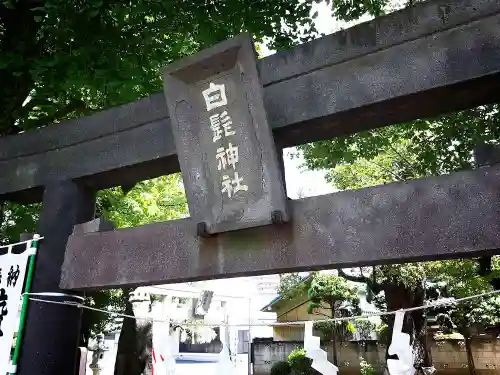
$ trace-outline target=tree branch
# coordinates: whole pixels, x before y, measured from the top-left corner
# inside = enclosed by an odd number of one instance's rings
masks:
[[[346,274],[343,269],[338,269],[338,275],[350,281],[363,283],[367,284],[371,283],[371,279],[370,281],[368,278],[361,274],[361,276],[355,276]]]
[[[390,174],[395,180],[396,181],[405,181],[405,179],[398,175],[393,171],[387,168],[386,168],[382,165],[375,162],[371,160],[367,160],[367,162],[372,164],[380,168],[384,171]]]
[[[478,259],[479,267],[478,273],[480,277],[481,276],[485,277],[490,275],[492,271],[491,263],[492,257],[490,256],[485,256],[487,257],[482,257]]]
[[[338,269],[338,275],[350,281],[363,283],[367,285],[375,294],[379,293],[382,289],[382,285],[377,282],[376,283],[375,274],[375,269],[373,269],[373,276],[371,280],[370,278],[365,276],[361,273],[361,276],[355,276],[346,274],[343,269]]]
[[[392,150],[394,152],[409,166],[412,171],[416,173],[417,172],[416,169],[415,165],[405,158],[390,142],[389,145],[389,146]]]
[[[56,121],[65,120],[66,116],[76,111],[78,118],[78,116],[86,114],[88,109],[85,102],[79,99],[73,99],[68,105],[62,106],[55,112],[53,114],[35,119],[23,122],[23,128],[28,129],[34,128],[46,125],[50,125]],[[32,106],[32,108],[36,106],[49,103],[48,101],[44,101],[44,102],[40,100]]]

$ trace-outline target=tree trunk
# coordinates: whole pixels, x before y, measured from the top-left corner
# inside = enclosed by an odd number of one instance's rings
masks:
[[[364,276],[355,276],[347,275],[343,270],[339,270],[339,275],[349,280],[357,282],[362,282],[368,285],[375,294],[384,291],[387,310],[392,311],[400,309],[409,308],[423,305],[426,297],[425,292],[424,280],[422,280],[422,284],[412,289],[408,289],[403,285],[389,282],[377,283],[374,277],[371,279]],[[426,315],[417,311],[407,314],[403,327],[403,331],[409,334],[413,340],[413,347],[417,355],[415,362],[415,367],[428,366],[432,365],[431,351],[427,343],[427,330]],[[390,315],[383,319],[388,326],[389,332],[392,333],[394,319],[394,315]],[[388,346],[386,352],[386,359],[388,359]]]
[[[152,322],[125,318],[123,322],[118,344],[114,375],[135,375],[150,374],[151,370],[152,340]],[[124,296],[127,300],[125,314],[130,315],[134,315],[132,304],[128,300],[129,292],[124,291]]]
[[[136,349],[137,339],[137,333],[134,319],[124,318],[118,343],[117,354],[114,372],[114,375],[141,375],[143,370],[140,366],[140,364],[138,360],[139,354]],[[127,302],[125,314],[129,315],[133,315],[132,305],[128,302]]]
[[[4,221],[4,214],[5,210],[6,202],[2,200],[1,202],[0,200],[0,230],[2,229]]]
[[[417,367],[428,367],[432,366],[432,357],[430,348],[428,344],[427,323],[427,315],[426,310],[419,310],[411,312],[411,317],[413,321],[413,325],[415,336],[413,346],[417,354],[416,363]],[[424,305],[426,296],[424,288],[418,288],[414,293],[413,306],[419,306]]]
[[[468,335],[464,335],[465,345],[467,357],[469,371],[471,375],[476,375],[476,371],[472,352],[471,343],[471,339]]]
[[[88,347],[90,337],[91,333],[91,326],[90,324],[91,320],[90,316],[94,312],[86,309],[82,312],[82,319],[80,333],[80,339],[79,346],[82,347]]]
[[[423,366],[427,367],[432,365],[432,359],[430,349],[427,342],[427,327],[425,314],[421,311],[416,311],[407,314],[403,327],[403,331],[409,334],[413,340],[412,343],[416,356],[414,366],[418,368]],[[392,311],[404,308],[409,308],[423,305],[425,301],[425,290],[422,286],[415,289],[408,289],[399,284],[388,283],[383,286],[387,306],[387,310]],[[388,319],[388,325],[391,333],[393,327],[394,317],[392,314]]]

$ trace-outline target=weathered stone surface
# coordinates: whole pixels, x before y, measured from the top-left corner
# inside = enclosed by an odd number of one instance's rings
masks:
[[[286,225],[261,227],[220,234],[212,238],[200,238],[196,236],[195,225],[190,219],[172,221],[116,231],[71,236],[68,243],[60,287],[71,289],[88,289],[131,285],[154,284],[319,269],[331,267],[350,267],[365,264],[383,264],[435,259],[454,258],[498,253],[500,246],[500,165],[450,175],[338,193],[295,201],[291,201],[292,221]]]
[[[262,89],[256,67],[256,54],[250,34],[243,34],[172,64],[165,69],[164,76],[165,95],[171,117],[171,123],[191,217],[197,223],[202,235],[272,224],[274,215],[278,212],[284,222],[287,218],[286,200],[273,138],[267,120],[262,98]]]
[[[114,223],[101,218],[97,218],[90,221],[84,223],[78,224],[73,227],[73,234],[82,234],[94,232],[100,232],[109,231],[115,229]]]
[[[500,3],[488,0],[441,0],[420,3],[415,6],[263,59],[259,66],[264,87],[264,103],[276,142],[284,147],[455,110],[500,100],[500,90]],[[163,94],[155,94],[148,98],[87,117],[0,140],[0,197],[34,202],[41,199],[42,186],[52,180],[77,178],[95,189],[130,183],[178,171],[179,167]]]

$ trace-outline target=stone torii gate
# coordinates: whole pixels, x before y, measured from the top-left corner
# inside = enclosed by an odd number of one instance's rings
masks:
[[[278,149],[498,101],[500,96],[500,3],[484,0],[444,0],[421,3],[415,6],[262,59],[255,64],[244,38],[227,41],[167,69],[166,82],[176,89],[141,100],[66,123],[0,139],[0,199],[26,203],[44,201],[38,231],[45,236],[38,257],[32,292],[81,291],[103,288],[142,285],[325,268],[476,256],[496,253],[500,245],[500,165],[494,165],[449,175],[338,193],[284,203],[282,180],[273,147]],[[260,171],[270,190],[253,194],[266,203],[255,220],[236,220],[231,204],[222,220],[217,210],[203,210],[203,195],[188,185],[188,198],[193,218],[158,223],[125,230],[100,231],[77,225],[93,219],[96,190],[123,185],[183,170],[186,182],[201,177],[192,170],[215,171],[202,160],[187,156],[186,142],[207,141],[198,134],[185,138],[179,129],[213,121],[207,100],[207,113],[202,114],[191,101],[196,88],[209,77],[235,67],[242,70],[242,86],[226,77],[228,90],[239,95],[236,103],[228,103],[231,115],[245,123],[242,132],[269,146],[260,151],[266,167]],[[71,307],[32,303],[29,309],[25,340],[19,367],[19,374],[70,374],[74,370],[81,312]],[[217,153],[219,148],[200,148],[208,153]],[[200,184],[207,188],[208,177]],[[261,82],[256,80],[256,64]],[[250,151],[244,157],[255,157]],[[244,199],[237,204],[250,204]]]

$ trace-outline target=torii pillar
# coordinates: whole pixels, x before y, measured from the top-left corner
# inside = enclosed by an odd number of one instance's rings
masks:
[[[77,357],[82,310],[74,307],[62,305],[30,301],[28,309],[24,336],[20,358],[18,365],[18,375],[70,375],[74,374],[78,365]],[[95,192],[89,190],[72,181],[63,181],[46,186],[43,198],[43,207],[37,227],[37,232],[44,238],[39,247],[32,287],[32,293],[56,292],[66,293],[59,288],[61,269],[64,258],[66,244],[74,225],[86,222],[93,218],[95,207]],[[55,297],[44,296],[43,299],[58,301],[71,301],[82,302],[76,293],[70,292],[78,297],[65,296]]]

